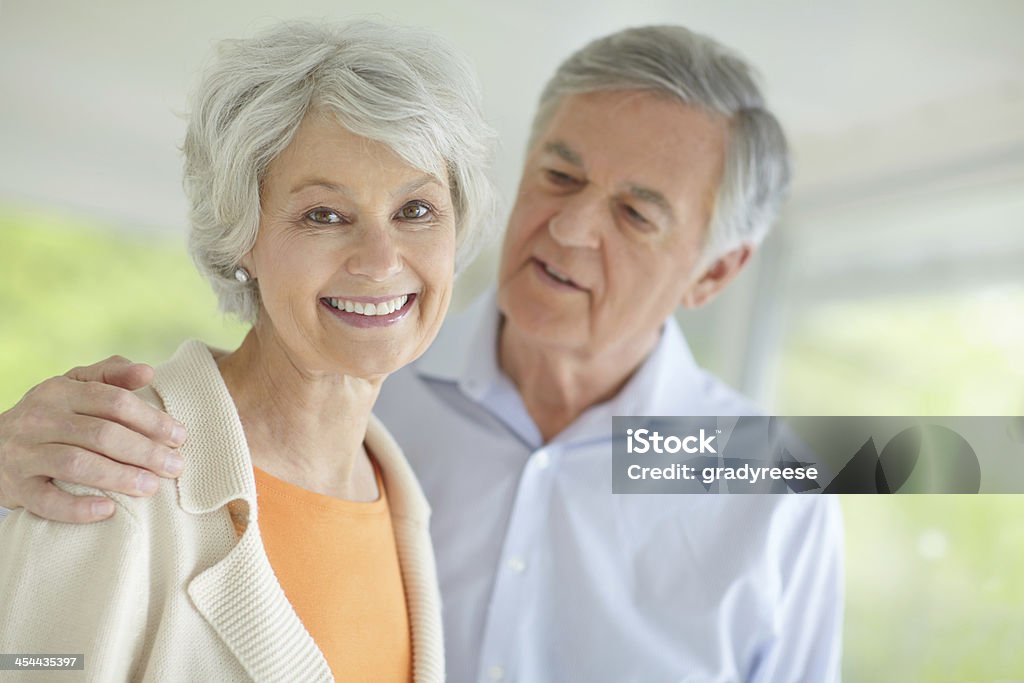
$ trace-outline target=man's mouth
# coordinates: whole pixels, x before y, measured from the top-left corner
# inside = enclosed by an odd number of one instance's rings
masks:
[[[570,278],[567,274],[539,259],[535,258],[533,260],[537,267],[547,276],[558,283],[581,290],[584,289]]]

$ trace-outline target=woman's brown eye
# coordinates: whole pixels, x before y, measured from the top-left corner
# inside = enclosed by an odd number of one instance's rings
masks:
[[[425,217],[429,212],[429,208],[423,204],[419,203],[414,203],[404,206],[401,210],[401,216],[405,219],[413,220]]]
[[[329,224],[336,223],[340,223],[342,219],[339,214],[331,210],[322,208],[311,211],[307,214],[307,218],[316,223]]]

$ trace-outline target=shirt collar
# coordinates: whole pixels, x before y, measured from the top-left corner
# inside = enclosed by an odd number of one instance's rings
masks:
[[[658,341],[653,350],[619,392],[609,400],[593,406],[586,411],[555,440],[574,442],[609,438],[612,432],[612,416],[678,415],[701,414],[701,399],[704,374],[695,361],[683,334],[674,318],[670,317],[663,323]]]
[[[492,287],[473,301],[467,309],[459,313],[448,316],[435,341],[414,365],[418,374],[436,379],[455,382],[471,397],[477,398],[502,375],[497,363],[497,338],[500,315],[497,307],[496,290]]]
[[[484,408],[502,422],[522,441],[531,447],[539,447],[542,442],[540,432],[530,417],[514,384],[498,365],[498,333],[500,322],[496,288],[492,287],[479,297],[463,312],[450,317],[440,332],[436,341],[416,364],[416,371],[422,376],[455,383],[463,395]]]
[[[435,342],[416,364],[416,370],[420,375],[456,383],[463,394],[505,421],[528,443],[540,445],[538,429],[526,415],[516,388],[497,364],[497,340],[500,315],[497,306],[496,289],[492,287],[477,299],[464,311],[449,318]],[[608,401],[591,407],[552,441],[571,442],[609,437],[611,430],[611,417],[615,415],[701,415],[707,409],[703,398],[708,378],[696,363],[683,334],[674,318],[670,317],[664,323],[655,348],[618,394]]]

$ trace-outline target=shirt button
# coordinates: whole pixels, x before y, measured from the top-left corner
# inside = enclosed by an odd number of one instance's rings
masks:
[[[535,459],[536,464],[538,468],[542,469],[546,469],[550,464],[550,457],[549,453],[545,450],[541,450],[536,454]]]
[[[526,562],[520,557],[516,556],[509,559],[508,564],[509,568],[516,573],[523,573],[526,568]]]
[[[501,666],[495,665],[491,665],[488,670],[488,675],[491,680],[495,681],[499,681],[503,679],[505,674],[504,670]]]

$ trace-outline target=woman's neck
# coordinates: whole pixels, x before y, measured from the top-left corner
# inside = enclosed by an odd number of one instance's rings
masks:
[[[367,379],[305,368],[274,334],[253,328],[238,349],[217,359],[219,369],[235,404],[244,429],[254,465],[274,476],[312,491],[354,500],[373,500],[377,493],[372,467],[363,444],[370,415],[384,377]]]

